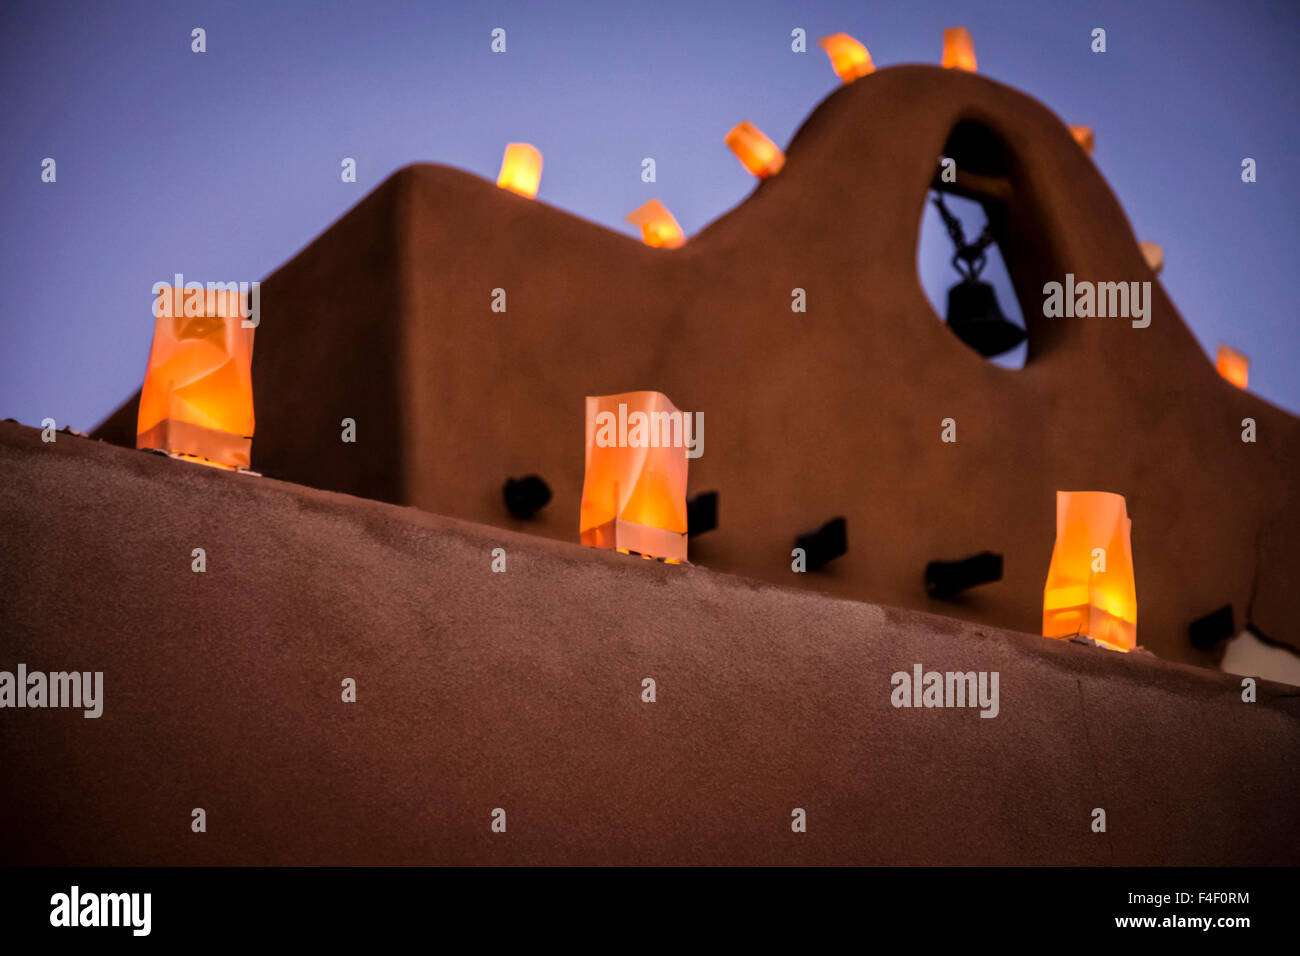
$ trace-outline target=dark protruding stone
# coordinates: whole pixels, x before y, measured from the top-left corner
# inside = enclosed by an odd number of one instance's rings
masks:
[[[927,592],[933,597],[947,600],[966,588],[1001,580],[1003,574],[1003,558],[1001,554],[986,551],[957,561],[932,561],[925,567],[925,580]]]
[[[551,489],[543,479],[536,475],[530,475],[519,479],[509,478],[504,485],[504,499],[507,510],[516,518],[525,519],[531,518],[536,512],[549,503],[552,497]]]
[[[800,535],[796,540],[796,547],[804,549],[808,570],[817,570],[832,560],[847,552],[847,543],[846,520],[842,517],[835,517],[815,531]]]
[[[1233,635],[1235,631],[1232,606],[1228,604],[1193,621],[1189,626],[1189,637],[1192,644],[1198,649],[1207,650],[1222,640]]]
[[[687,504],[688,536],[693,537],[715,529],[717,525],[718,503],[718,491],[706,491],[698,494],[688,499]]]

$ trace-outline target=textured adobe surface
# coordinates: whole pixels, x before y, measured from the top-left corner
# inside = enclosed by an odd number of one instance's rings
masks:
[[[690,544],[696,564],[779,583],[1033,632],[1040,629],[1043,587],[1052,549],[1056,490],[1109,490],[1126,496],[1132,521],[1140,642],[1162,657],[1212,665],[1222,650],[1196,651],[1187,640],[1188,622],[1225,604],[1264,635],[1300,647],[1300,497],[1300,419],[1222,381],[1150,271],[1117,200],[1061,121],[1037,101],[981,76],[931,66],[887,68],[837,90],[815,110],[789,146],[784,170],[678,250],[659,250],[445,166],[419,165],[401,170],[266,281],[254,362],[257,427],[252,466],[268,475],[566,541],[576,540],[582,479],[583,397],[640,389],[662,390],[679,408],[705,413],[705,455],[690,465],[691,491],[720,491],[720,527]],[[947,149],[963,170],[1006,173],[1014,188],[999,241],[1029,321],[1030,359],[1020,372],[996,368],[960,343],[935,316],[916,278],[917,233],[937,157]],[[1070,272],[1082,281],[1153,281],[1152,325],[1136,330],[1125,319],[1043,319],[1041,286]],[[925,563],[987,550],[1005,554],[1005,579],[953,603],[930,600],[921,584]],[[792,539],[841,513],[848,518],[849,553],[815,577],[790,574]],[[502,482],[530,472],[544,476],[556,497],[535,523],[518,523],[501,507]],[[134,405],[130,402],[96,434],[123,444],[134,444]],[[975,137],[948,138],[963,121],[992,132],[1007,152],[1000,160]],[[357,419],[358,445],[338,441],[343,417]],[[956,418],[958,443],[940,443],[940,422]],[[807,314],[789,310],[795,287],[807,290]],[[495,288],[508,292],[507,314],[488,309]],[[1246,416],[1257,421],[1258,443],[1239,440]]]
[[[1124,655],[942,618],[770,586],[697,567],[668,566],[267,479],[228,473],[64,434],[44,445],[37,430],[3,423],[0,435],[0,669],[103,670],[105,715],[94,721],[65,710],[0,711],[0,861],[24,863],[130,864],[587,863],[1299,863],[1300,703],[1289,688],[1263,682],[1258,704],[1241,703],[1237,678],[1136,654]],[[919,662],[927,669],[999,671],[1000,716],[983,720],[975,710],[903,710],[890,707],[890,674]],[[1108,833],[1089,832],[1092,808],[1107,809]],[[190,833],[191,808],[207,810],[208,833]],[[358,703],[340,703],[342,678],[357,679]],[[507,809],[508,833],[490,833],[490,811]],[[790,832],[793,807],[808,811],[808,833]],[[507,573],[489,571],[492,548],[507,549]],[[658,702],[641,703],[641,678],[657,680]],[[190,571],[192,548],[206,548],[207,573]]]

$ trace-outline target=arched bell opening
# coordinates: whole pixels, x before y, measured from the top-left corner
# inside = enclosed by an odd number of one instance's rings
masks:
[[[965,119],[954,126],[938,162],[922,218],[918,248],[918,269],[923,287],[934,310],[959,340],[999,366],[1016,370],[1041,352],[1051,331],[1035,318],[1042,312],[1041,288],[1050,277],[1044,263],[1050,260],[1045,238],[1035,234],[1033,214],[1017,191],[1018,171],[1014,158],[1001,139],[985,124]]]

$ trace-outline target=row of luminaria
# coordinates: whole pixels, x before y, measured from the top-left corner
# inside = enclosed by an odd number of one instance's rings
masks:
[[[139,406],[136,447],[159,450],[178,458],[233,470],[248,470],[254,425],[251,364],[254,329],[238,292],[215,292],[188,287],[160,291],[153,341]],[[686,419],[661,392],[641,391],[586,399],[586,457],[578,536],[582,544],[675,563],[686,561],[690,513],[704,505],[712,509],[707,526],[716,522],[716,496],[688,504],[686,493],[689,457],[684,443],[633,441],[621,426],[615,440],[601,440],[600,416],[618,414],[620,424],[641,414],[648,423],[673,415]],[[1084,636],[1102,646],[1126,651],[1136,647],[1136,601],[1129,518],[1122,495],[1092,491],[1058,491],[1056,537],[1044,591],[1042,634],[1060,638]],[[933,562],[926,570],[927,585],[934,596],[1001,577],[1001,556],[985,553],[957,562]],[[785,162],[784,153],[748,120],[731,129],[724,140],[751,174],[764,179],[779,173]],[[509,143],[496,184],[523,196],[535,198],[541,182],[542,156],[531,143]],[[874,65],[865,46],[847,34],[837,33],[820,40],[837,75],[847,83],[874,72]],[[654,198],[626,218],[641,228],[646,245],[663,248],[680,247],[686,239],[673,215]],[[813,570],[845,551],[845,522],[839,517],[796,541]],[[943,67],[975,71],[974,42],[965,28],[944,31]],[[526,479],[506,485],[507,505],[514,514],[529,512],[549,501],[549,487]],[[1246,388],[1248,359],[1224,345],[1217,360],[1221,375]],[[1091,154],[1093,139],[1090,128],[1070,127],[1078,143]]]

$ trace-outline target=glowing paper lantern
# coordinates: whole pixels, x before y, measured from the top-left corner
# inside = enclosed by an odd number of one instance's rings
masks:
[[[1126,502],[1122,494],[1090,492],[1057,492],[1056,538],[1044,592],[1043,635],[1061,638],[1084,635],[1111,649],[1127,651],[1136,647],[1137,606],[1131,548],[1131,522],[1126,513]]]
[[[542,166],[542,155],[532,144],[522,143],[509,143],[506,148],[497,182],[498,186],[516,193],[530,199],[535,197],[539,189]]]
[[[652,391],[638,391],[586,399],[586,449],[585,474],[580,511],[580,540],[583,545],[613,549],[679,562],[686,559],[688,523],[686,499],[687,470],[686,435],[690,416],[677,410],[665,395]]]
[[[827,53],[830,58],[832,67],[839,78],[846,83],[850,82],[861,76],[874,72],[874,64],[865,46],[847,33],[836,33],[819,39],[819,44]]]
[[[1079,125],[1071,125],[1069,128],[1072,135],[1075,140],[1086,153],[1091,156],[1094,150],[1095,144],[1095,139],[1091,127]]]
[[[230,468],[248,467],[254,426],[251,371],[254,328],[244,328],[240,292],[169,289],[160,291],[155,308],[155,328],[148,365],[141,393],[137,425],[137,448],[156,449]]]
[[[652,199],[625,217],[627,222],[640,226],[645,244],[652,247],[677,248],[684,244],[685,237],[678,223],[669,211],[656,199]]]
[[[1227,345],[1220,344],[1218,348],[1216,367],[1221,376],[1239,388],[1246,389],[1248,384],[1249,357]]]
[[[1139,245],[1145,261],[1155,274],[1159,275],[1163,267],[1163,251],[1161,246],[1156,243],[1148,241],[1141,241]]]
[[[766,178],[776,174],[783,167],[785,160],[784,154],[765,134],[749,121],[744,121],[732,129],[726,136],[726,142],[749,172],[760,178]]]
[[[972,37],[969,31],[963,27],[944,29],[944,45],[942,63],[943,68],[953,68],[973,72],[977,72],[977,66]]]

